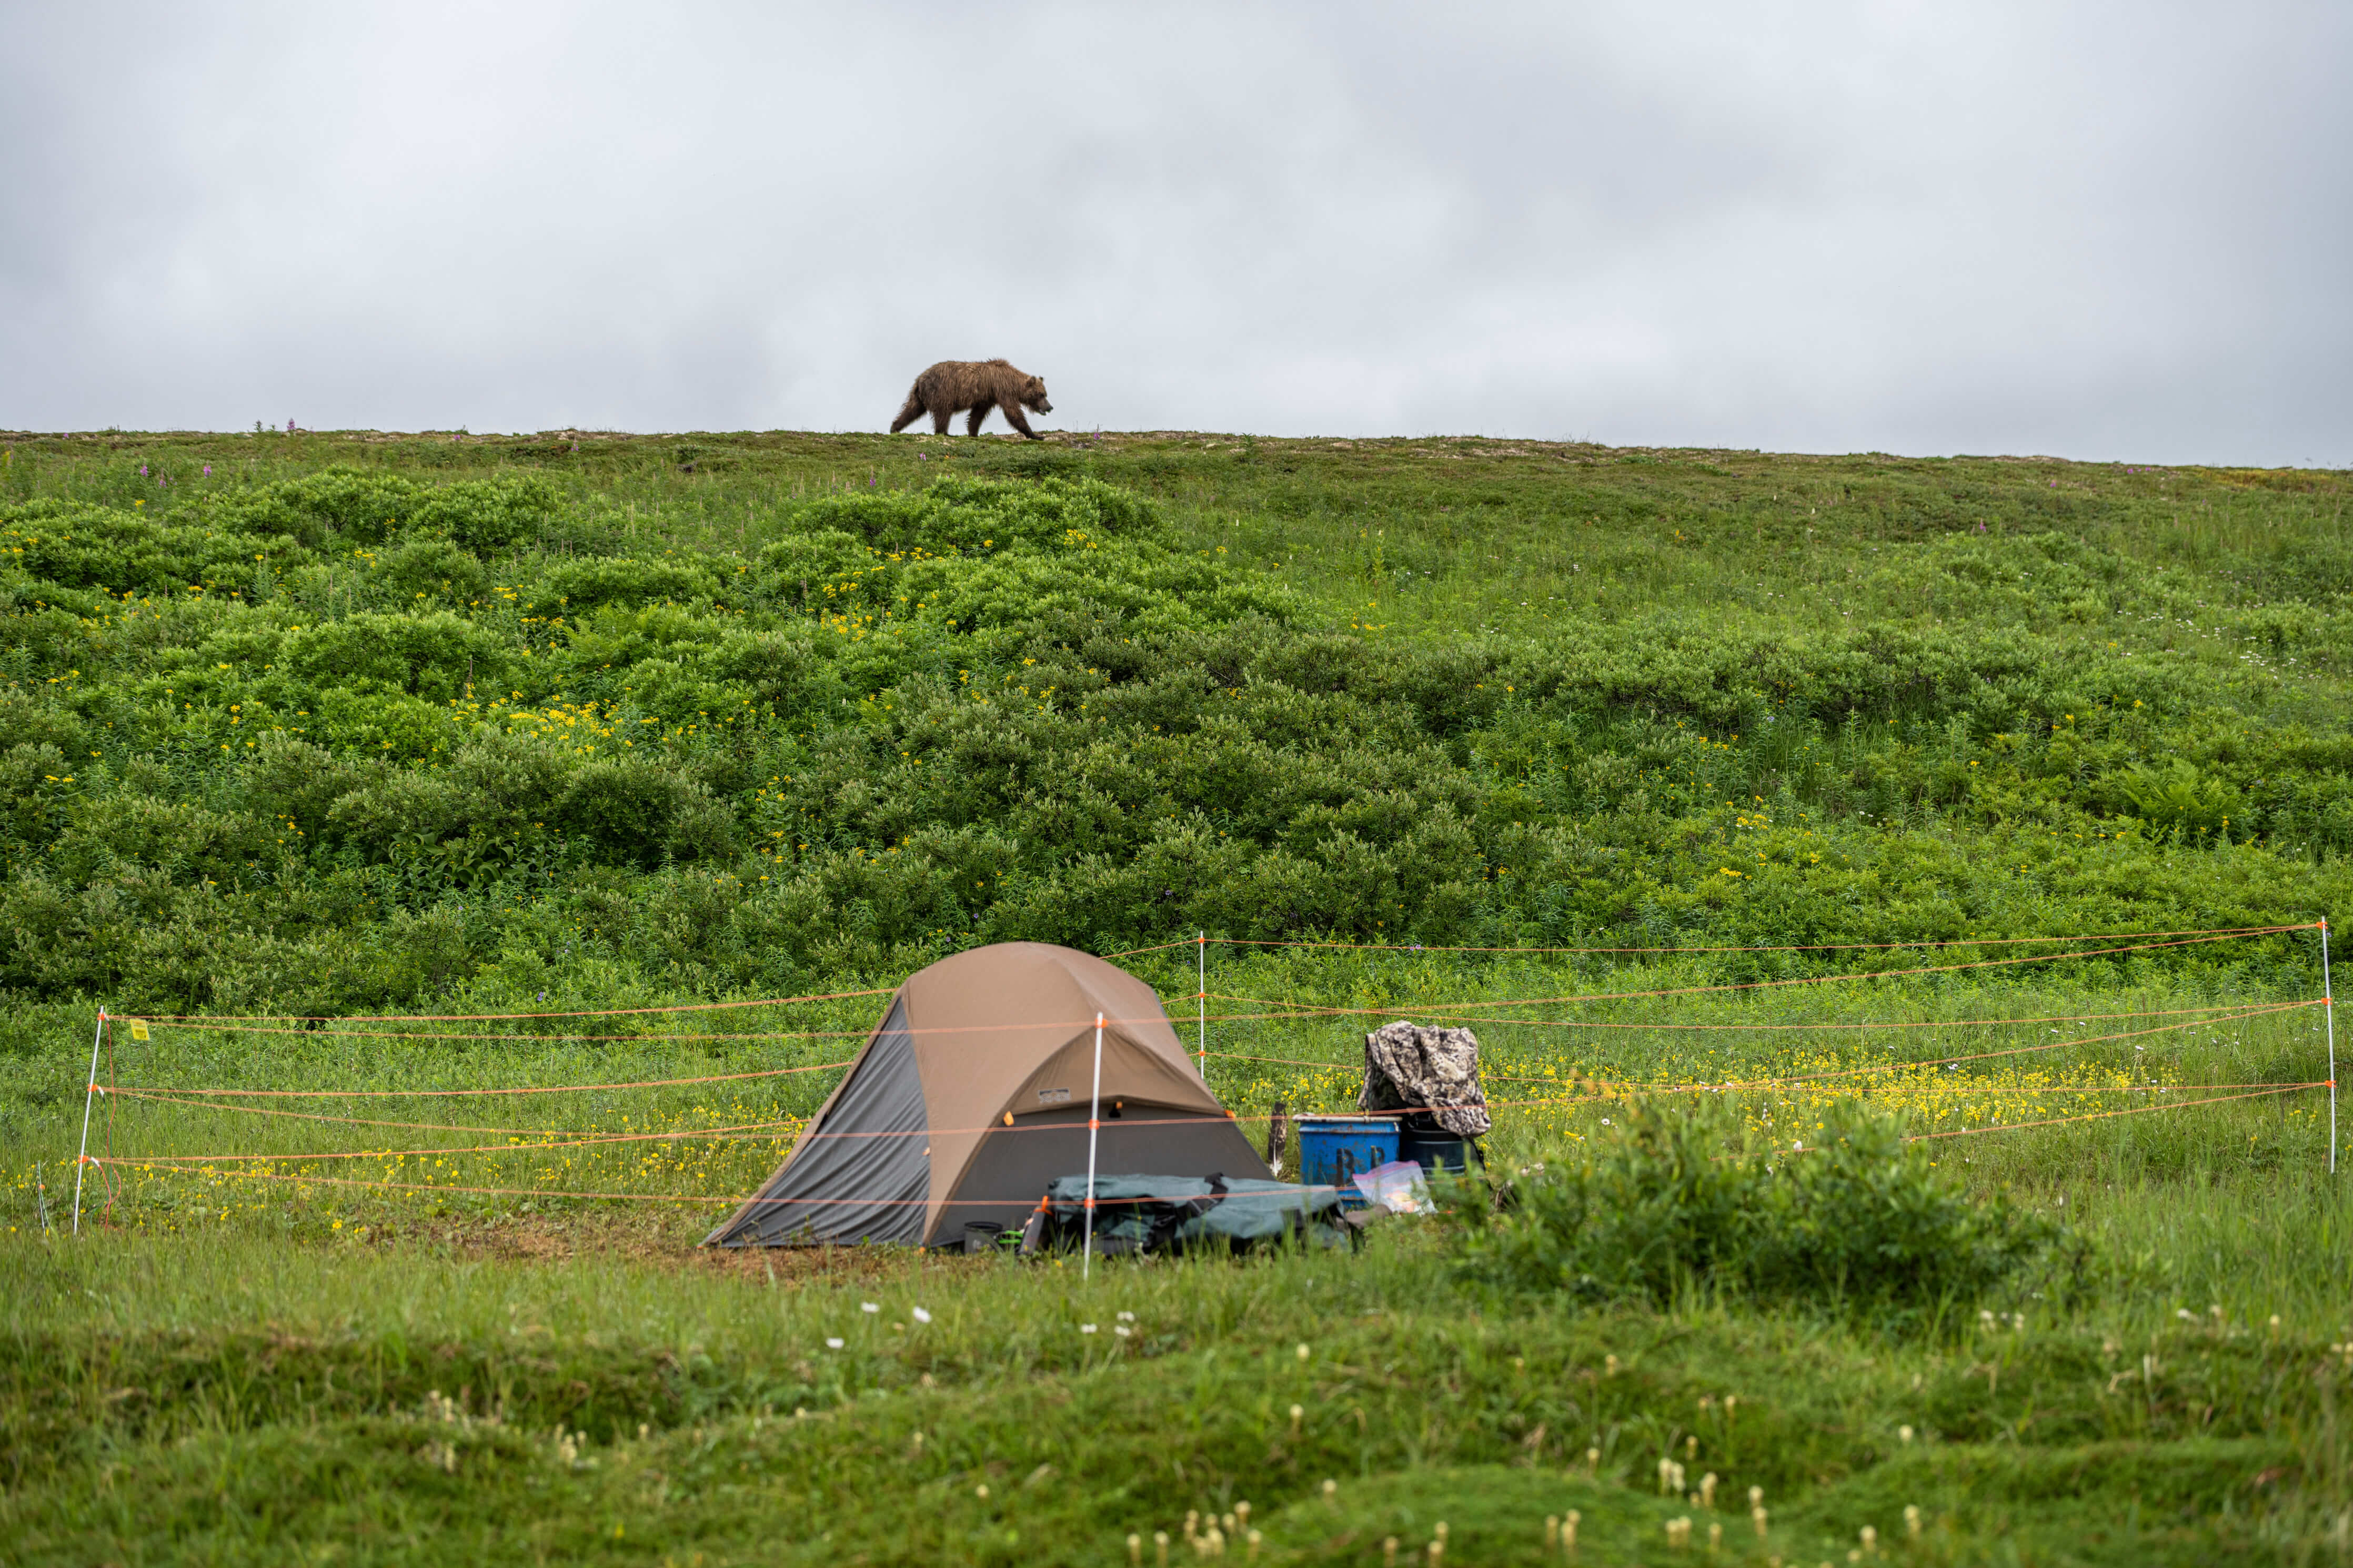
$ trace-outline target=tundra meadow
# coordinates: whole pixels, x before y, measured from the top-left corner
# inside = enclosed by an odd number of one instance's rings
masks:
[[[2353,1243],[2333,1098],[2319,923],[2353,905],[2353,482],[2344,473],[1641,449],[1474,439],[1284,440],[1176,432],[1010,440],[799,435],[257,433],[0,437],[0,1563],[2342,1563],[2353,1551]],[[706,1253],[699,1237],[776,1164],[907,973],[955,950],[1042,939],[1111,956],[1153,983],[1244,1123],[1354,1104],[1365,1030],[1393,1016],[1474,1026],[1495,1117],[1485,1174],[1334,1251],[1098,1263],[868,1251]]]

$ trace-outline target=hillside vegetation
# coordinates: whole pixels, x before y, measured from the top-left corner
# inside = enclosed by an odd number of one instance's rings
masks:
[[[1187,433],[1002,441],[781,434],[652,438],[564,434],[0,437],[0,1563],[2341,1563],[2353,1538],[2353,1350],[2315,922],[2353,904],[2353,479],[2329,473],[1629,449],[1479,440],[1282,441]],[[904,974],[946,952],[1013,938],[1110,952],[1157,986],[1255,1138],[1268,1111],[1353,1104],[1367,1018],[1472,1010],[1496,1116],[1490,1173],[1438,1221],[1383,1220],[1353,1253],[1036,1265],[865,1250],[714,1257],[692,1243],[776,1163]],[[118,1019],[103,1040],[80,1237],[64,1235],[97,1006]],[[2086,957],[2015,938],[2162,931]]]
[[[1016,935],[1114,950],[1187,934],[1552,945],[1781,944],[2284,923],[2341,897],[2353,836],[2348,484],[2337,476],[1520,447],[1477,441],[1366,444],[1114,438],[1031,453],[996,443],[808,437],[397,442],[264,437],[16,443],[5,471],[6,863],[0,981],[26,997],[107,996],[122,1009],[335,1011],[582,984],[702,996],[896,973],[955,947]]]

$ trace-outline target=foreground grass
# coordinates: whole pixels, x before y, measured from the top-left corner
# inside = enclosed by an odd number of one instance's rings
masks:
[[[0,1394],[9,1486],[0,1520],[10,1562],[375,1560],[1117,1563],[1128,1534],[1181,1536],[1187,1510],[1216,1520],[1247,1501],[1267,1561],[1376,1562],[1388,1537],[1418,1550],[1442,1520],[1457,1562],[1536,1562],[1546,1516],[1579,1510],[1586,1562],[1664,1559],[1669,1519],[1724,1525],[1723,1561],[1842,1559],[1869,1525],[1889,1555],[1926,1562],[2329,1561],[2347,1495],[2341,1407],[2353,1368],[2321,1309],[2341,1283],[2344,1201],[2315,1182],[2238,1180],[2214,1193],[2236,1223],[2207,1232],[2242,1295],[2210,1304],[2153,1281],[2106,1281],[2093,1300],[2021,1300],[2023,1326],[1960,1321],[1923,1341],[1891,1342],[1834,1319],[1766,1315],[1696,1300],[1672,1312],[1579,1312],[1465,1292],[1427,1235],[1395,1227],[1359,1255],[1075,1269],[869,1254],[775,1278],[754,1259],[701,1265],[657,1236],[609,1252],[582,1219],[572,1255],[536,1263],[488,1257],[461,1236],[307,1246],[238,1227],[196,1238],[97,1237],[79,1248],[15,1238],[0,1253],[11,1315]],[[2172,1223],[2177,1187],[2111,1194],[2090,1223],[2120,1236]],[[1684,1495],[1714,1474],[1713,1510],[1661,1493],[1661,1458],[1683,1463]],[[1767,1534],[1749,1517],[1749,1488],[1763,1489]]]

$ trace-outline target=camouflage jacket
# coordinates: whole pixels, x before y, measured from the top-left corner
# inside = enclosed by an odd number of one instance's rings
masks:
[[[1478,1041],[1471,1029],[1456,1027],[1420,1027],[1407,1022],[1393,1022],[1366,1036],[1366,1074],[1358,1106],[1368,1111],[1429,1110],[1441,1128],[1461,1137],[1478,1137],[1487,1132],[1492,1125],[1478,1077]]]

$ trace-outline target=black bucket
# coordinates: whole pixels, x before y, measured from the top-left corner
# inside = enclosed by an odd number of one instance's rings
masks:
[[[974,1221],[965,1223],[963,1231],[963,1251],[968,1255],[983,1254],[990,1251],[999,1244],[1004,1226],[998,1224],[986,1221]]]
[[[1400,1126],[1398,1140],[1398,1159],[1416,1161],[1429,1175],[1440,1173],[1463,1174],[1474,1164],[1483,1171],[1483,1159],[1475,1142],[1441,1130],[1424,1131],[1411,1126],[1409,1121]]]

